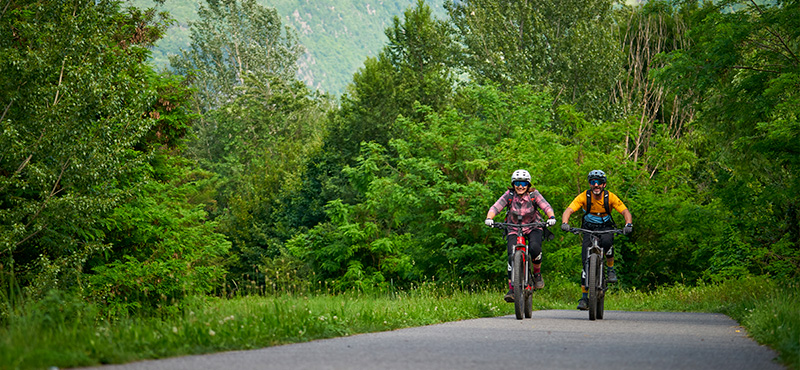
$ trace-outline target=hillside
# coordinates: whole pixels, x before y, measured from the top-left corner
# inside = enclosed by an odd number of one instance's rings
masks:
[[[294,27],[302,44],[307,48],[307,54],[300,61],[299,78],[314,88],[339,96],[351,80],[353,75],[363,64],[366,57],[377,55],[387,40],[384,30],[391,25],[393,16],[402,16],[404,10],[415,4],[416,0],[380,0],[373,2],[366,2],[354,0],[311,1],[279,0],[260,0],[259,3],[276,9],[282,17],[285,24]],[[171,28],[153,51],[152,63],[159,67],[167,67],[169,62],[168,56],[188,48],[190,41],[188,22],[196,20],[196,12],[200,2],[189,0],[168,0],[162,9],[168,11],[178,22]],[[443,0],[431,0],[427,3],[432,7],[439,18],[444,17]],[[151,0],[128,0],[127,3],[140,7],[152,7],[155,3]]]

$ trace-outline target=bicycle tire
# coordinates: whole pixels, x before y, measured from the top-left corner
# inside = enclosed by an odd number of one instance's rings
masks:
[[[590,254],[589,258],[588,267],[587,287],[588,289],[589,317],[590,320],[595,320],[597,315],[598,293],[598,278],[599,256],[595,254]]]
[[[512,283],[514,291],[515,315],[518,320],[522,320],[524,315],[525,298],[524,279],[524,251],[515,251],[512,269]]]
[[[606,282],[607,277],[604,272],[605,269],[601,259],[600,268],[600,273],[603,277],[601,286],[599,288],[599,294],[597,306],[596,318],[601,321],[604,317],[604,306],[605,296],[607,292],[607,280]]]
[[[531,318],[532,316],[532,299],[533,291],[531,290],[526,290],[525,296],[526,296],[525,304],[524,317],[527,318]]]

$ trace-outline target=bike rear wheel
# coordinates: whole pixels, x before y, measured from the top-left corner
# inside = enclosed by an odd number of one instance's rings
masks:
[[[525,298],[525,303],[524,314],[525,318],[531,318],[532,316],[532,300],[533,290],[531,287],[530,289],[526,289],[525,294],[526,300]],[[528,284],[532,284],[532,280],[529,274]]]
[[[517,250],[514,255],[512,270],[512,284],[514,292],[515,313],[517,320],[522,320],[524,315],[525,305],[525,284],[524,286],[525,278],[525,269],[524,252]]]
[[[598,305],[598,297],[599,289],[598,289],[600,266],[600,259],[598,255],[594,254],[589,254],[587,282],[589,310],[589,319],[594,321],[597,317]]]
[[[597,312],[596,317],[598,320],[602,320],[604,315],[604,307],[605,295],[607,292],[607,280],[606,282],[607,276],[603,273],[604,267],[601,261],[599,268],[603,278],[599,288],[598,289],[599,294],[597,306]]]

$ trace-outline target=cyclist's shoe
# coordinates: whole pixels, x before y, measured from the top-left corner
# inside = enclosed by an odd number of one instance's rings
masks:
[[[535,273],[537,274],[533,274],[534,288],[535,289],[542,289],[544,286],[544,284],[541,273]]]
[[[581,298],[579,301],[577,308],[577,309],[581,310],[585,310],[584,311],[589,309],[588,299],[586,298]]]
[[[607,270],[607,282],[610,283],[615,283],[618,281],[615,269],[614,267],[608,267]]]
[[[514,296],[513,289],[509,289],[509,290],[504,297],[504,300],[509,303],[513,303],[514,301]]]

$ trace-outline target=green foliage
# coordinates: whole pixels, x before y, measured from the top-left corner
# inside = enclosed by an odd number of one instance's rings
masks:
[[[694,27],[689,32],[692,46],[668,54],[669,63],[655,75],[681,91],[691,91],[703,97],[698,104],[697,126],[706,138],[697,146],[708,158],[707,176],[713,176],[712,190],[734,217],[733,222],[745,245],[751,245],[760,259],[757,267],[771,266],[767,270],[782,276],[795,276],[800,269],[800,230],[799,205],[795,193],[800,183],[797,154],[800,131],[796,112],[800,71],[798,21],[800,13],[800,4],[796,1],[783,1],[767,4],[727,1],[716,5],[706,4],[692,14]]]
[[[368,58],[361,69],[354,75],[346,94],[342,97],[339,109],[332,113],[322,148],[310,159],[303,188],[291,198],[301,198],[291,208],[295,214],[291,217],[298,225],[311,226],[325,219],[324,206],[328,201],[339,199],[350,205],[362,195],[350,186],[347,176],[342,174],[342,167],[355,165],[362,143],[371,142],[386,146],[391,138],[396,135],[394,123],[398,116],[414,117],[418,114],[414,104],[419,103],[437,110],[447,106],[452,98],[453,75],[448,66],[448,54],[444,51],[452,49],[453,45],[449,38],[448,27],[441,21],[434,18],[430,9],[424,2],[418,2],[416,7],[405,12],[402,21],[397,17],[386,31],[390,41],[377,58]]]
[[[156,92],[147,82],[151,76],[150,69],[142,63],[149,55],[147,49],[167,26],[153,14],[131,10],[125,15],[114,1],[94,1],[31,3],[10,1],[5,5],[0,22],[0,124],[0,145],[4,148],[0,157],[0,245],[4,280],[16,272],[22,284],[40,292],[56,287],[73,287],[78,284],[81,266],[91,254],[108,248],[100,222],[103,216],[114,208],[128,183],[138,180],[127,175],[143,164],[144,155],[132,148],[148,134],[155,121],[147,115],[156,98]]]
[[[186,156],[196,160],[203,168],[220,175],[216,196],[218,211],[214,216],[220,223],[220,229],[232,243],[232,251],[226,260],[231,286],[243,287],[253,280],[263,286],[266,281],[262,271],[256,273],[256,267],[278,257],[281,243],[291,237],[296,224],[279,211],[300,185],[307,158],[319,148],[325,126],[324,115],[332,103],[328,97],[315,94],[295,78],[296,62],[302,50],[293,31],[283,26],[276,10],[248,1],[212,1],[200,8],[198,21],[192,23],[192,49],[180,57],[173,58],[173,66],[192,81],[198,93],[194,98],[198,111],[203,113],[201,121],[193,130],[194,137],[187,145]]]
[[[296,35],[290,28],[282,26],[281,18],[274,9],[260,5],[254,0],[212,0],[198,9],[198,21],[190,23],[191,35],[191,49],[171,58],[170,63],[177,73],[186,76],[195,73],[197,93],[195,100],[201,113],[223,106],[237,97],[235,87],[244,84],[246,76],[250,74],[263,83],[267,84],[271,78],[283,81],[295,79],[297,59],[304,51],[302,46],[298,44]]]
[[[319,225],[289,242],[289,251],[299,258],[309,261],[320,276],[331,280],[342,275],[340,283],[356,285],[391,282],[402,286],[427,276],[450,280],[479,281],[488,276],[499,276],[502,271],[504,249],[488,247],[485,243],[487,236],[478,226],[486,208],[494,201],[485,184],[496,179],[495,164],[503,168],[503,178],[521,163],[508,164],[501,158],[508,158],[500,152],[514,143],[516,149],[533,139],[535,127],[544,123],[549,117],[547,97],[533,94],[528,90],[518,89],[513,97],[489,88],[475,87],[466,91],[458,104],[474,111],[462,114],[451,108],[439,114],[424,106],[418,106],[415,116],[425,116],[422,121],[400,118],[395,122],[396,138],[389,142],[388,148],[376,143],[364,143],[356,166],[344,169],[354,189],[364,195],[364,201],[351,205],[338,201],[329,202],[326,209],[330,221]],[[539,138],[540,143],[548,143],[547,139]],[[505,181],[496,188],[508,186]]]
[[[507,88],[522,83],[554,90],[554,98],[558,104],[572,104],[580,111],[592,113],[596,118],[609,114],[608,97],[622,70],[622,54],[620,46],[615,39],[612,12],[612,2],[607,0],[572,1],[502,2],[483,0],[463,2],[447,0],[445,5],[452,23],[457,30],[457,36],[463,47],[459,62],[473,80],[482,84],[493,83]]]
[[[89,283],[86,294],[93,299],[106,304],[109,315],[125,314],[140,309],[149,310],[156,307],[172,305],[184,297],[210,293],[217,289],[225,272],[221,266],[223,257],[231,246],[222,233],[216,232],[217,224],[207,220],[206,203],[200,202],[206,189],[213,188],[215,180],[208,172],[190,170],[178,160],[165,158],[155,170],[155,178],[169,178],[168,182],[150,181],[144,184],[103,222],[107,227],[106,240],[114,241],[112,248],[101,257],[90,261],[89,266],[93,273],[88,277]]]
[[[354,73],[362,67],[366,58],[376,56],[388,41],[383,31],[392,24],[392,17],[402,15],[406,9],[414,6],[416,0],[392,0],[369,3],[357,0],[330,0],[326,2],[299,2],[292,0],[258,1],[261,5],[275,8],[285,24],[293,29],[306,52],[298,61],[298,78],[312,89],[339,96],[344,92]],[[198,2],[187,0],[169,0],[158,6],[178,21],[169,29],[153,50],[152,63],[160,68],[169,68],[170,56],[181,55],[181,49],[188,50],[192,41],[189,23],[198,20]],[[426,1],[438,16],[444,15],[443,0]],[[156,1],[146,0],[128,0],[127,2],[140,7],[152,7]]]

